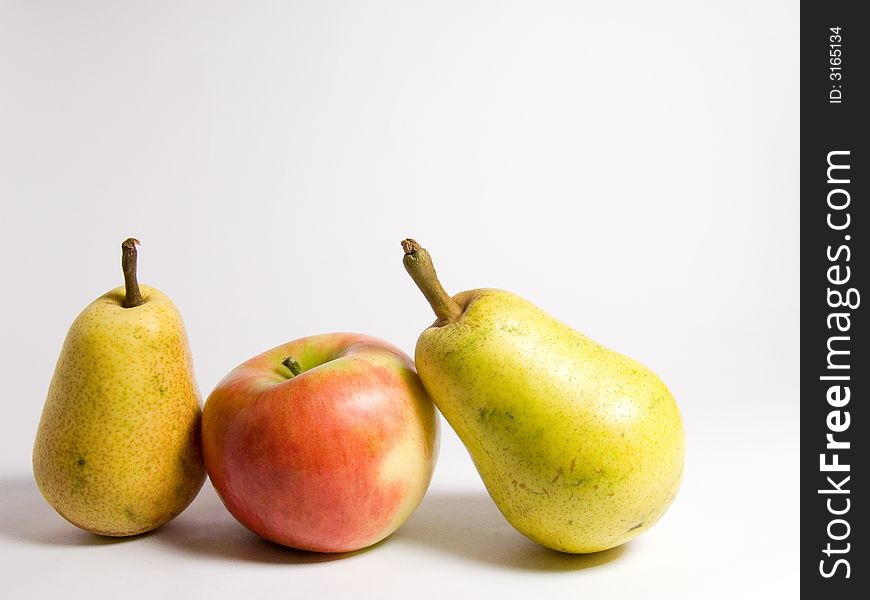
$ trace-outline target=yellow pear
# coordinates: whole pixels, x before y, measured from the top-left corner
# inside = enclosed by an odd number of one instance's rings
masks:
[[[662,516],[678,491],[684,462],[684,431],[678,408],[668,389],[652,371],[635,361],[602,346],[514,294],[493,288],[465,291],[451,298],[439,283],[428,252],[412,240],[404,240],[404,265],[437,314],[437,321],[420,335],[416,348],[416,366],[424,387],[468,450],[487,489],[506,519],[521,533],[547,547],[570,553],[596,552],[620,545],[648,529]]]
[[[188,342],[181,316],[171,301],[157,289],[136,283],[136,240],[131,238],[122,243],[122,264],[126,284],[94,300],[75,319],[64,342],[47,395],[33,450],[33,468],[36,481],[47,502],[68,521],[87,531],[108,536],[129,536],[152,530],[174,518],[193,500],[204,482],[205,474],[199,439],[201,402],[194,376]]]

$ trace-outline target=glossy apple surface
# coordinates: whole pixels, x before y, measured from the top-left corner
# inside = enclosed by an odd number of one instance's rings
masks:
[[[382,340],[358,334],[341,333],[307,337],[275,348],[249,360],[232,370],[216,387],[205,403],[202,422],[203,452],[207,471],[226,508],[245,526],[266,539],[295,548],[323,552],[346,552],[372,545],[394,532],[416,508],[428,488],[437,455],[439,431],[434,407],[417,376],[410,357]]]

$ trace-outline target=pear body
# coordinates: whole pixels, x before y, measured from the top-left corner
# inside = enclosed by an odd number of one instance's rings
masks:
[[[416,348],[416,366],[426,389],[467,448],[492,498],[508,521],[523,534],[544,546],[570,553],[596,552],[617,546],[647,530],[662,516],[677,492],[682,474],[684,455],[684,431],[678,408],[670,392],[654,373],[636,361],[608,349],[562,323],[524,299],[502,290],[478,289],[453,296],[464,311],[454,322],[437,322],[420,335]]]
[[[114,289],[88,305],[74,321],[63,344],[46,399],[33,450],[33,471],[40,490],[51,506],[72,524],[94,533],[109,536],[130,536],[154,529],[176,516],[193,500],[204,482],[205,473],[199,441],[201,402],[194,376],[188,342],[181,316],[171,301],[161,291],[142,285],[143,304],[132,308],[123,308],[124,288]]]

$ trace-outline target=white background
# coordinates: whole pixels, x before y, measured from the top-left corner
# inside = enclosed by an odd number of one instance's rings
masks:
[[[2,315],[3,414],[0,423],[0,558],[7,597],[138,598],[341,597],[516,597],[791,598],[797,596],[798,499],[798,3],[781,1],[671,2],[123,2],[0,1],[0,270],[3,276]],[[186,512],[156,533],[124,541],[102,540],[67,525],[40,497],[30,474],[30,453],[42,403],[68,325],[89,300],[120,284],[119,243],[128,235],[140,238],[140,280],[165,290],[185,316],[203,396],[235,364],[277,344],[309,334],[347,330],[379,335],[412,353],[417,334],[434,318],[402,267],[399,240],[412,235],[429,248],[448,291],[490,286],[513,290],[595,339],[646,363],[670,386],[684,414],[688,449],[683,491],[658,526],[623,548],[592,556],[565,556],[536,546],[511,529],[494,509],[463,448],[449,427],[443,427],[441,459],[425,502],[398,533],[373,549],[342,558],[297,553],[259,540],[232,520],[208,486]]]

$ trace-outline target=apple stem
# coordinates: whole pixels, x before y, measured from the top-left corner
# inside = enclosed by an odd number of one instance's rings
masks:
[[[297,360],[291,356],[286,357],[281,363],[290,370],[293,376],[299,375],[303,370],[301,366]]]
[[[406,239],[401,242],[405,255],[403,261],[406,270],[429,303],[439,320],[453,322],[462,315],[464,309],[446,292],[438,279],[432,260],[428,252],[412,239]]]
[[[123,305],[126,308],[132,308],[143,304],[143,300],[137,279],[137,251],[136,247],[140,242],[134,238],[128,238],[122,244],[122,266],[125,282],[125,297]]]

